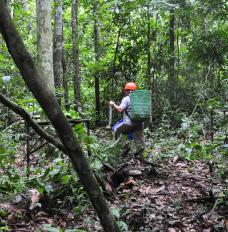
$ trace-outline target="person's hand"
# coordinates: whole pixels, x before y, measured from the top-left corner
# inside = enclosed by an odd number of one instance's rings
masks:
[[[114,101],[109,101],[109,105],[113,106],[115,103]]]

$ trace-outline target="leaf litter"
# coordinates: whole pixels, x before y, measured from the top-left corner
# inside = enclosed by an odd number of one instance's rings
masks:
[[[222,182],[217,173],[215,168],[212,173],[207,162],[197,160],[193,161],[182,160],[177,155],[173,158],[157,160],[151,163],[129,153],[121,157],[116,168],[106,164],[106,177],[104,181],[104,188],[109,205],[112,210],[118,209],[117,220],[127,226],[122,231],[143,231],[196,232],[228,231],[228,219],[227,196],[224,195],[227,190],[226,182]],[[40,204],[42,198],[37,189],[30,189],[29,196],[24,203],[19,197],[16,202],[10,204],[5,202],[1,202],[0,207],[0,220],[8,225],[6,231],[51,231],[51,228],[62,228],[64,232],[66,228],[83,229],[86,231],[103,231],[100,225],[98,218],[90,205],[75,213],[75,207],[72,202],[67,206],[62,204],[55,207],[51,204]]]

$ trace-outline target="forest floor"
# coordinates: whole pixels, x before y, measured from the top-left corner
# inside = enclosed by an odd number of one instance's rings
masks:
[[[115,197],[112,200],[112,206],[116,205],[125,209],[125,214],[122,219],[129,225],[129,231],[167,231],[171,232],[180,231],[201,231],[205,232],[214,231],[225,231],[224,225],[228,223],[227,218],[228,209],[221,202],[219,196],[224,193],[225,185],[221,183],[219,179],[216,175],[216,171],[209,165],[201,161],[190,161],[180,160],[177,156],[172,159],[167,159],[157,162],[154,170],[154,164],[152,167],[147,163],[143,163],[139,161],[132,161],[132,170],[138,171],[138,175],[142,171],[142,175],[130,177],[116,189]]]
[[[184,160],[177,156],[171,158],[152,160],[149,161],[135,156],[126,149],[119,158],[118,166],[114,168],[105,163],[103,171],[107,174],[103,186],[106,190],[108,203],[119,224],[123,231],[149,232],[155,231],[182,232],[197,232],[228,231],[228,208],[224,197],[224,192],[227,191],[227,182],[222,182],[219,177],[217,168],[213,163],[201,161],[190,161]],[[50,201],[35,209],[31,209],[31,203],[17,204],[10,202],[2,201],[0,204],[0,231],[54,231],[79,232],[90,231],[88,232],[102,231],[99,221],[91,206],[87,205],[83,210],[78,208],[77,213],[77,207],[73,209],[73,204],[68,203],[59,205]],[[34,189],[31,199],[32,203],[39,201],[39,194]],[[23,164],[16,164],[22,168]],[[66,198],[61,200],[66,202]],[[63,231],[58,229],[63,227]]]

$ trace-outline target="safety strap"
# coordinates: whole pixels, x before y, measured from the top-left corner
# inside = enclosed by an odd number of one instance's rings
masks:
[[[128,116],[130,120],[132,120],[130,116],[128,111],[127,111],[130,105],[125,109],[125,114]]]

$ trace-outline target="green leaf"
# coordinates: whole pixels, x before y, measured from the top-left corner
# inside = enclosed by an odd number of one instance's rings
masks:
[[[121,231],[130,231],[128,229],[128,225],[123,221],[117,221],[117,225],[118,225]]]
[[[120,208],[113,208],[112,207],[111,212],[113,215],[113,216],[117,218],[117,219],[120,218]]]
[[[64,175],[62,179],[63,179],[63,183],[66,184],[68,183],[71,177],[70,175]]]
[[[79,215],[81,212],[81,208],[82,207],[78,206],[73,208],[73,212],[77,215]]]
[[[54,227],[53,228],[51,224],[44,224],[43,227],[44,225],[43,229],[48,232],[60,232],[62,231],[58,228]]]

